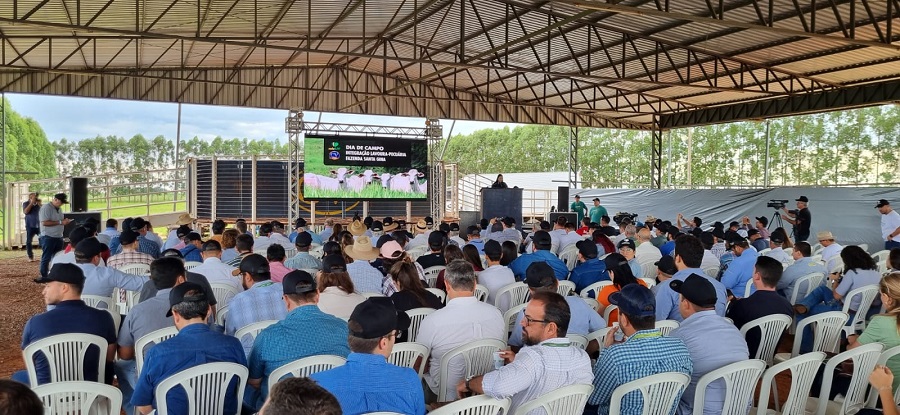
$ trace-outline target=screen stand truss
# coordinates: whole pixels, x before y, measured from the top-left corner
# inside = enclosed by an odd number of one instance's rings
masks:
[[[288,134],[289,150],[288,166],[290,173],[288,186],[289,201],[289,222],[293,223],[300,216],[301,174],[301,164],[302,140],[306,134],[327,135],[347,134],[386,138],[425,139],[428,145],[429,172],[428,191],[430,203],[430,215],[438,220],[443,220],[445,213],[445,181],[443,163],[438,154],[437,145],[443,137],[442,127],[439,120],[430,118],[425,121],[425,127],[407,127],[355,124],[345,124],[321,122],[304,122],[302,109],[291,109],[285,121],[286,133]]]

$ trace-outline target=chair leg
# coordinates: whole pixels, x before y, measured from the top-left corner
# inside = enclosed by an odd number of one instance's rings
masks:
[[[773,377],[772,389],[774,400],[774,406],[776,411],[779,412],[781,411],[778,390],[777,379],[776,381],[777,375],[774,379]]]

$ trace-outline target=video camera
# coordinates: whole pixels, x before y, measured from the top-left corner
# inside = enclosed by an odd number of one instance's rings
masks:
[[[782,200],[772,199],[767,203],[767,207],[773,208],[777,210],[780,209],[784,208],[789,201],[790,200]]]
[[[618,225],[620,225],[622,221],[626,218],[630,219],[631,223],[635,223],[637,218],[638,214],[634,214],[626,212],[619,212],[613,217],[613,221]]]

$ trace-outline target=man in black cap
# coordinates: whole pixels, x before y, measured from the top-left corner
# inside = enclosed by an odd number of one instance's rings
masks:
[[[239,341],[233,337],[212,331],[207,323],[207,318],[210,313],[210,306],[202,288],[196,284],[186,282],[174,287],[169,293],[170,310],[165,315],[173,317],[174,323],[179,332],[176,336],[157,344],[147,352],[144,366],[139,376],[130,405],[136,406],[139,413],[146,414],[156,408],[155,390],[162,381],[178,372],[206,363],[228,362],[246,366],[247,362]],[[237,396],[238,385],[237,379],[233,377],[226,392],[224,406],[224,413],[240,413],[241,396]],[[182,393],[168,393],[167,398],[168,413],[187,413],[189,408],[186,395]]]
[[[374,412],[392,412],[415,415],[424,415],[426,410],[423,391],[417,374],[412,368],[398,367],[387,362],[399,332],[408,329],[411,320],[405,312],[397,310],[389,297],[373,297],[357,305],[350,317],[348,341],[351,352],[347,357],[346,364],[329,370],[313,374],[311,378],[335,396],[345,414],[358,414]],[[373,377],[378,378],[377,382],[372,381]]]
[[[287,274],[281,284],[283,300],[288,312],[284,319],[261,331],[256,337],[249,359],[249,370],[248,389],[252,388],[248,394],[257,396],[245,396],[245,404],[255,409],[260,407],[268,393],[268,377],[273,371],[286,364],[305,357],[320,355],[333,355],[345,357],[349,354],[347,322],[341,319],[321,311],[317,305],[319,295],[315,278],[305,271],[296,270]]]
[[[748,238],[751,244],[758,252],[769,248],[769,244],[761,235],[757,229],[748,229],[747,232]]]
[[[243,259],[238,270],[244,291],[237,294],[228,304],[229,310],[226,322],[226,334],[233,335],[237,330],[254,323],[269,320],[282,320],[288,312],[282,298],[282,288],[270,279],[270,264],[266,258],[258,254],[251,254]],[[251,336],[241,339],[245,352],[249,355],[253,345]]]
[[[510,217],[505,217],[500,222],[502,225],[502,230],[498,232],[491,231],[482,236],[486,239],[491,239],[496,240],[502,244],[504,242],[508,240],[514,242],[518,245],[520,245],[522,241],[522,234],[515,226],[515,220]],[[498,222],[497,219],[493,219],[489,222],[493,224]]]
[[[771,235],[768,246],[770,250],[763,255],[776,259],[786,267],[794,261],[789,254],[784,251],[782,247],[784,242],[782,233],[776,233],[775,235]]]
[[[633,275],[637,278],[643,277],[641,267],[636,258],[635,254],[636,246],[634,241],[629,238],[625,238],[617,243],[617,249],[618,253],[624,256],[628,262]]]
[[[432,231],[428,236],[428,246],[430,250],[430,253],[417,257],[416,262],[418,263],[425,269],[435,266],[445,266],[446,262],[443,255],[443,251],[447,244],[447,235],[440,231]]]
[[[683,319],[679,327],[673,330],[669,336],[683,340],[689,350],[693,366],[690,383],[682,395],[679,406],[682,414],[693,414],[696,387],[700,378],[705,374],[729,364],[747,360],[749,355],[747,344],[737,327],[724,319],[715,312],[717,297],[714,285],[702,276],[693,273],[684,280],[672,280],[671,285],[672,290],[680,294],[679,310]],[[720,413],[725,403],[725,385],[721,382],[714,382],[707,387],[704,401],[705,413]]]
[[[45,284],[42,295],[46,306],[54,306],[48,311],[31,317],[24,327],[21,346],[23,350],[29,345],[44,338],[56,335],[74,333],[98,335],[106,340],[108,347],[100,352],[101,356],[89,349],[84,362],[84,380],[111,384],[113,379],[113,361],[116,349],[116,333],[112,317],[107,311],[89,307],[80,299],[85,282],[85,278],[81,269],[73,264],[56,264],[40,282]],[[46,358],[39,353],[35,358],[35,366],[38,379],[36,384],[50,383],[50,369]],[[23,370],[13,374],[12,379],[29,385],[28,373]],[[98,358],[106,359],[105,374],[97,374]]]
[[[884,250],[890,250],[894,248],[900,248],[900,215],[890,207],[890,202],[882,198],[876,205],[875,208],[879,210],[881,217],[880,221],[881,225],[881,232],[883,240],[885,240]]]
[[[674,274],[678,272],[674,258],[667,255],[668,256],[663,256],[656,262],[654,264],[657,268],[657,284],[650,288],[655,295],[663,284],[667,284]]]
[[[94,236],[80,241],[74,250],[76,264],[82,270],[85,280],[82,294],[108,297],[112,297],[115,288],[131,291],[140,291],[143,286],[149,279],[148,277],[123,273],[117,269],[105,266],[99,266],[101,261],[100,255],[103,250],[103,246]]]
[[[727,250],[726,243],[726,239],[724,231],[724,225],[719,222],[715,223],[721,226],[716,227],[715,225],[711,232],[714,238],[715,238],[712,246],[710,250],[716,257],[716,258],[720,260]]]
[[[480,234],[480,229],[477,225],[472,225],[467,228],[467,236],[468,242],[466,243],[475,246],[478,250],[480,255],[484,253],[485,241],[482,240]]]
[[[451,243],[455,242],[461,249],[467,242],[460,236],[460,226],[458,222],[454,222],[449,224],[449,229],[448,238]]]
[[[39,241],[42,251],[40,265],[40,274],[42,278],[47,276],[50,266],[50,260],[56,253],[64,249],[64,243],[63,234],[65,226],[71,222],[71,219],[65,218],[60,208],[63,204],[68,204],[66,194],[60,192],[54,196],[50,203],[42,205],[39,211],[40,234]]]
[[[549,233],[542,231],[537,231],[533,237],[533,252],[524,254],[516,258],[509,266],[518,279],[524,280],[528,266],[535,262],[546,262],[553,268],[555,276],[559,280],[565,280],[569,272],[568,268],[564,262],[551,252],[552,246],[552,241]]]
[[[154,259],[151,255],[138,251],[138,238],[139,234],[129,229],[128,229],[119,234],[119,241],[121,245],[121,253],[111,256],[106,265],[113,268],[117,268],[131,264],[143,264],[150,265]]]
[[[160,245],[147,237],[149,225],[149,223],[142,218],[139,217],[132,220],[130,226],[131,229],[139,234],[138,239],[138,251],[151,255],[154,259],[158,258],[161,250]]]
[[[591,239],[587,239],[575,243],[578,250],[578,263],[572,271],[569,280],[576,284],[575,290],[579,293],[585,288],[590,285],[603,280],[609,280],[609,275],[606,271],[606,267],[604,262],[598,258],[599,251],[596,244]]]
[[[532,252],[534,249],[533,242],[534,234],[538,231],[545,231],[550,235],[551,241],[551,247],[550,251],[557,256],[559,252],[559,239],[561,235],[565,235],[565,217],[560,217],[557,222],[562,221],[562,226],[557,223],[552,224],[545,220],[538,222],[536,228],[533,224],[533,230],[525,236],[523,241],[525,252]],[[499,241],[502,245],[502,241]]]
[[[73,264],[76,263],[75,258],[75,248],[77,244],[88,237],[88,231],[82,227],[76,227],[69,232],[68,240],[69,238],[68,252],[63,252],[56,255],[51,259],[49,267],[52,268],[54,265],[62,263],[69,263]]]
[[[317,269],[321,268],[322,262],[317,258],[309,254],[313,240],[312,235],[308,232],[300,232],[294,240],[295,247],[297,251],[296,255],[290,258],[285,261],[285,267],[292,269]]]
[[[809,199],[805,196],[800,196],[796,201],[797,211],[790,211],[783,207],[781,208],[785,213],[781,215],[784,220],[793,225],[793,231],[795,239],[795,242],[805,241],[810,237],[811,214],[808,208]]]
[[[729,264],[727,268],[723,271],[721,281],[725,288],[732,291],[733,294],[738,297],[746,297],[745,292],[748,281],[752,279],[757,258],[759,255],[757,251],[749,245],[749,241],[737,234],[731,234],[728,242],[732,246],[735,257]]]
[[[295,222],[294,226],[294,230],[289,236],[289,241],[296,243],[296,237],[301,233],[308,233],[313,243],[320,245],[323,243],[322,238],[307,228],[307,222],[304,218],[300,217]]]

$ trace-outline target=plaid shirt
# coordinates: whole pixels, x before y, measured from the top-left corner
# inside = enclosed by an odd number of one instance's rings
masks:
[[[601,353],[594,368],[594,390],[588,400],[589,405],[598,405],[598,414],[609,414],[612,393],[618,386],[644,377],[666,372],[678,372],[691,375],[693,367],[689,351],[683,341],[677,338],[662,336],[658,329],[637,331],[623,343],[614,345],[604,349]],[[641,415],[643,407],[643,398],[638,390],[625,395],[622,400],[620,415]],[[673,404],[670,414],[674,414],[677,404]]]
[[[122,252],[109,258],[107,262],[107,266],[117,268],[131,264],[145,264],[150,265],[154,259],[152,256],[142,252],[134,251],[123,251]]]
[[[143,236],[139,236],[137,240],[139,245],[137,251],[145,253],[151,256],[155,259],[159,257],[160,253],[160,246],[155,242]]]

